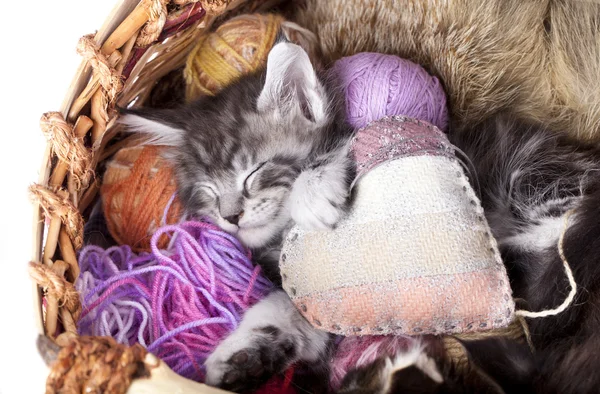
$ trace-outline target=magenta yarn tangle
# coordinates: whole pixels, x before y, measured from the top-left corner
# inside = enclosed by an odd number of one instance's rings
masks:
[[[363,127],[386,116],[402,115],[426,121],[436,126],[443,131],[447,131],[448,121],[448,113],[445,92],[438,78],[431,75],[421,66],[410,61],[396,56],[377,53],[369,53],[365,52],[340,59],[333,66],[340,79],[344,90],[346,99],[347,119],[352,126],[359,128]]]
[[[335,393],[339,389],[342,381],[348,372],[352,369],[365,366],[384,356],[391,357],[408,350],[418,343],[416,339],[408,336],[353,336],[351,337],[342,337],[339,342],[330,363],[330,386]]]
[[[111,336],[121,343],[130,345],[138,342],[163,360],[178,374],[199,381],[204,381],[204,361],[221,340],[237,327],[244,312],[268,293],[273,285],[260,274],[260,267],[254,267],[249,253],[236,238],[206,222],[186,222],[181,224],[165,226],[157,230],[151,240],[152,252],[136,256],[128,246],[116,246],[105,250],[96,246],[87,246],[80,251],[79,260],[82,272],[76,284],[82,298],[83,310],[79,324],[79,334],[84,335]],[[171,242],[168,250],[159,250],[156,245],[162,234],[170,234]]]

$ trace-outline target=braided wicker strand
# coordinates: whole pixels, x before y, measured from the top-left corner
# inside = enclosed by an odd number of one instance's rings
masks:
[[[56,272],[50,267],[37,263],[31,262],[29,266],[29,275],[39,286],[45,289],[47,293],[55,296],[58,300],[60,305],[65,307],[70,311],[74,313],[76,320],[81,312],[81,304],[79,299],[79,295],[73,284],[65,280],[64,277]],[[55,265],[60,263],[67,264],[58,259]],[[61,269],[63,272],[66,267]]]
[[[95,41],[93,35],[88,35],[81,38],[78,44],[77,49],[78,54],[88,61],[92,68],[95,76],[98,80],[100,87],[91,97],[91,118],[95,121],[92,130],[92,142],[94,146],[93,150],[97,150],[108,123],[113,116],[115,100],[117,95],[123,87],[120,73],[113,66],[121,60],[120,54],[116,51],[108,57],[103,53],[102,49]]]
[[[75,322],[81,313],[81,304],[79,299],[79,295],[73,284],[67,281],[64,277],[65,271],[69,268],[68,264],[61,260],[57,260],[51,267],[47,265],[31,262],[28,268],[31,279],[46,292],[47,306],[45,325],[47,335],[54,337],[56,334],[59,314],[61,315],[62,321],[66,331],[71,334],[76,334]]]
[[[126,393],[133,379],[142,376],[149,374],[144,362],[147,351],[139,344],[129,347],[117,343],[112,337],[80,337],[72,340],[57,353],[55,347],[42,341],[38,341],[39,352],[45,352],[47,361],[52,358],[52,353],[56,354],[56,358],[46,383],[46,394],[62,393],[67,394],[74,393],[98,393],[102,392],[120,394]]]
[[[65,229],[76,250],[80,249],[83,244],[83,232],[84,222],[81,214],[71,202],[66,191],[62,190],[53,190],[38,184],[35,184],[30,187],[30,196],[33,201],[39,203],[47,218],[51,218],[57,216],[61,218]]]
[[[200,0],[201,3],[203,8],[208,11],[215,14],[222,14],[232,1],[233,0]]]
[[[154,0],[149,10],[150,16],[148,22],[144,25],[139,34],[136,41],[136,46],[144,47],[153,43],[158,37],[162,31],[166,21],[168,12],[166,7],[170,0]]]
[[[40,122],[40,127],[43,133],[51,143],[53,153],[59,158],[60,162],[68,167],[79,188],[86,187],[93,173],[90,167],[91,159],[91,155],[84,144],[82,136],[78,135],[74,127],[66,122],[63,116],[60,112],[48,112],[42,115]],[[59,184],[54,186],[61,186]]]
[[[147,394],[176,392],[180,394],[227,394],[227,392],[186,379],[176,374],[163,362],[147,351],[139,344],[129,347],[117,343],[112,337],[84,337],[73,338],[60,345],[41,334],[37,340],[38,352],[51,370],[46,382],[46,394],[75,394],[84,393]]]
[[[95,43],[93,35],[88,35],[81,37],[77,46],[77,53],[89,62],[94,72],[98,74],[100,84],[105,91],[107,96],[107,102],[109,103],[113,102],[116,96],[122,87],[120,75],[111,64],[117,62],[109,62],[109,58],[102,53],[100,47]]]

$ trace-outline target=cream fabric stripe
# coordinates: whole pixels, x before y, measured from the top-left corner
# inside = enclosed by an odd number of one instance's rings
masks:
[[[394,204],[393,215],[411,215],[419,213],[432,213],[462,210],[466,213],[480,211],[474,207],[465,209],[465,192],[462,187],[471,187],[463,175],[463,170],[457,161],[441,156],[414,156],[388,161],[379,165],[363,176],[355,189],[355,199],[351,214],[341,225],[341,227],[379,220],[387,220],[390,216],[390,204]],[[469,215],[469,219],[476,219]]]
[[[296,288],[298,296],[338,287],[357,285],[367,282],[378,283],[399,279],[471,272],[487,268],[496,264],[495,251],[489,250],[489,239],[484,229],[464,229],[460,232],[452,227],[458,217],[449,212],[444,214],[420,214],[410,217],[402,217],[388,220],[387,227],[384,232],[378,223],[362,224],[360,233],[355,232],[351,229],[341,229],[335,232],[341,237],[325,237],[321,234],[310,233],[297,242],[298,249],[285,251],[287,263],[281,263],[282,274],[286,273],[287,283]],[[348,243],[343,240],[356,236],[361,242]]]
[[[284,285],[289,293],[293,287],[297,295],[301,296],[338,287],[345,287],[367,283],[381,283],[393,280],[476,271],[501,264],[495,241],[489,235],[489,229],[481,208],[458,163],[444,157],[420,156],[399,159],[382,164],[365,175],[357,187],[357,194],[350,216],[333,231],[317,231],[305,232],[298,229],[292,229],[284,246],[280,268],[287,278]]]

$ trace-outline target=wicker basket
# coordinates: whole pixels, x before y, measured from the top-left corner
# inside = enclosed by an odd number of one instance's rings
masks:
[[[29,269],[34,285],[39,336],[38,349],[51,369],[47,382],[47,392],[83,392],[138,393],[142,392],[217,393],[222,391],[183,378],[171,371],[166,364],[138,345],[127,347],[108,338],[78,337],[76,323],[82,307],[73,283],[79,274],[76,253],[83,245],[83,224],[98,195],[99,183],[95,177],[96,167],[119,149],[136,143],[135,136],[123,137],[116,121],[115,106],[142,105],[151,102],[153,90],[159,80],[183,65],[193,43],[212,27],[237,13],[265,11],[281,4],[284,0],[120,0],[96,35],[83,37],[78,46],[78,51],[84,59],[71,84],[59,112],[49,112],[42,116],[41,129],[50,138],[44,155],[39,181],[30,189],[34,203],[33,252]],[[523,338],[522,326],[515,324],[496,334],[516,338]],[[446,353],[462,355],[462,346],[450,338],[446,345]]]

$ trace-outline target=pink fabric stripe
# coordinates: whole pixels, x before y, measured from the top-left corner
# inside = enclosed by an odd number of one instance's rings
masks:
[[[386,161],[411,156],[443,156],[455,159],[454,149],[444,133],[430,123],[404,116],[392,116],[378,120],[357,131],[356,135],[352,142],[351,151],[357,165],[357,179],[371,169]]]
[[[514,305],[510,292],[510,288],[501,271],[495,267],[484,271],[399,280],[381,284],[368,284],[344,288],[337,288],[326,292],[292,299],[306,318],[317,327],[337,334],[348,335],[407,334],[407,335],[452,333],[481,331],[508,326],[513,317]]]

